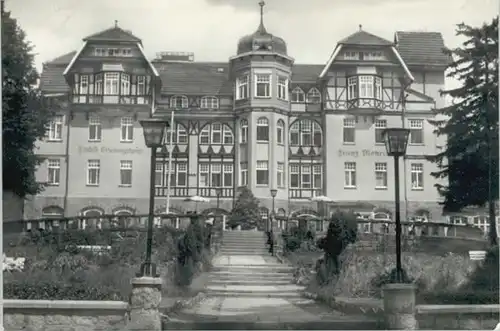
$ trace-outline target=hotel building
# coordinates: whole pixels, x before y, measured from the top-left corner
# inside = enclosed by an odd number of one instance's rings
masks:
[[[316,205],[308,199],[322,194],[334,200],[330,208],[350,208],[361,214],[391,219],[394,206],[394,160],[386,155],[381,133],[386,127],[407,127],[411,131],[406,157],[401,162],[401,200],[403,218],[421,217],[438,221],[444,220],[434,179],[431,174],[437,167],[425,158],[438,152],[444,141],[433,134],[433,126],[427,122],[434,117],[432,109],[445,105],[438,91],[444,87],[444,71],[450,59],[442,53],[443,39],[439,32],[395,32],[393,40],[387,40],[361,29],[332,45],[332,56],[322,64],[299,64],[287,51],[286,41],[266,31],[262,19],[256,32],[240,39],[234,56],[223,62],[196,62],[192,53],[160,53],[152,62],[147,58],[140,38],[117,26],[84,38],[81,48],[44,64],[41,80],[42,91],[57,114],[51,121],[46,139],[39,142],[37,152],[47,159],[38,169],[37,178],[49,184],[43,193],[28,200],[25,206],[25,217],[29,219],[56,215],[147,214],[149,195],[150,153],[145,145],[139,120],[151,117],[169,119],[174,111],[172,145],[168,136],[156,162],[156,205],[158,213],[166,212],[169,152],[173,157],[170,179],[170,212],[181,213],[194,207],[186,197],[197,195],[209,198],[211,202],[198,205],[199,210],[215,209],[217,205],[225,212],[230,211],[241,187],[248,187],[260,201],[262,217],[268,216],[272,204],[271,189],[276,189],[275,210],[281,215],[315,214]]]

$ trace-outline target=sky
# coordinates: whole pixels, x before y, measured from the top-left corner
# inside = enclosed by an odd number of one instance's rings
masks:
[[[41,69],[42,63],[79,48],[83,38],[113,26],[116,19],[119,26],[142,39],[146,53],[151,60],[159,51],[194,52],[196,61],[226,61],[235,54],[238,38],[256,31],[260,18],[258,0],[43,0],[5,0],[5,6],[18,21],[27,34],[27,38],[35,45],[37,68]],[[264,21],[267,31],[284,39],[288,46],[288,54],[294,58],[296,63],[325,64],[338,41],[358,30],[360,23],[366,31],[393,41],[394,31],[433,31],[442,32],[447,47],[458,47],[462,41],[455,34],[455,25],[462,22],[471,25],[479,25],[498,14],[500,0],[278,0],[266,0]]]

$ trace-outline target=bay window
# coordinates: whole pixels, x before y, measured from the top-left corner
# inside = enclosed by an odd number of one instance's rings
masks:
[[[256,75],[255,86],[255,97],[257,97],[266,98],[271,96],[270,86],[271,82],[271,75],[269,74],[258,74]]]
[[[73,103],[94,103],[117,104],[149,104],[150,77],[143,75],[133,75],[122,72],[101,72],[94,74],[83,75],[76,73],[74,76],[74,83],[72,92],[73,96]]]
[[[355,75],[347,78],[347,94],[348,100],[359,99],[357,98],[366,99],[373,99],[382,100],[382,80],[379,76],[371,75]]]
[[[249,79],[248,74],[237,79],[236,86],[236,100],[239,100],[248,99],[248,87]]]

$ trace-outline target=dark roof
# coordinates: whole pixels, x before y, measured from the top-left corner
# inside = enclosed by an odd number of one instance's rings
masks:
[[[281,38],[273,35],[268,32],[265,28],[262,20],[256,32],[250,35],[245,36],[240,39],[238,43],[237,50],[237,54],[241,54],[254,51],[254,45],[258,45],[260,51],[265,51],[269,50],[276,53],[287,55],[287,46],[285,41]]]
[[[292,68],[292,77],[291,82],[316,82],[320,74],[324,67],[324,65],[312,64],[294,64]]]
[[[57,64],[61,64],[65,65],[69,64],[75,55],[76,55],[77,51],[73,51],[66,54],[60,56],[50,61],[47,62],[51,64],[52,65]]]
[[[117,26],[113,27],[100,32],[96,33],[84,38],[83,41],[124,41],[137,42],[141,42],[141,39],[133,35],[131,32],[124,30]]]
[[[385,46],[392,46],[393,44],[392,42],[367,32],[363,30],[360,30],[356,32],[338,42],[338,44],[349,45],[364,45]]]
[[[229,66],[227,62],[153,62],[159,73],[162,80],[162,93],[167,94],[204,94],[208,95],[227,94],[232,94],[232,85],[229,80]]]
[[[408,65],[441,65],[445,66],[450,63],[451,59],[448,55],[444,54],[443,50],[445,47],[443,38],[441,33],[437,32],[422,32],[398,31],[395,35],[395,39],[397,42],[397,48],[403,59]]]
[[[61,93],[69,91],[69,87],[63,75],[64,70],[70,61],[66,63],[50,63],[44,65],[40,76],[40,88],[43,92],[48,93]]]

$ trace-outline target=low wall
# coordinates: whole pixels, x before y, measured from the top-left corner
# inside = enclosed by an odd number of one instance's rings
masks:
[[[416,316],[418,323],[418,329],[423,330],[494,330],[500,319],[500,304],[493,304],[489,305],[416,305]],[[365,298],[336,298],[331,307],[347,314],[361,314],[374,317],[383,318],[383,304],[382,300]]]
[[[3,301],[4,309],[4,329],[11,331],[25,330],[36,331],[72,331],[123,330],[129,319],[129,306],[127,302],[113,301],[62,301],[40,300],[10,300],[8,299]]]

